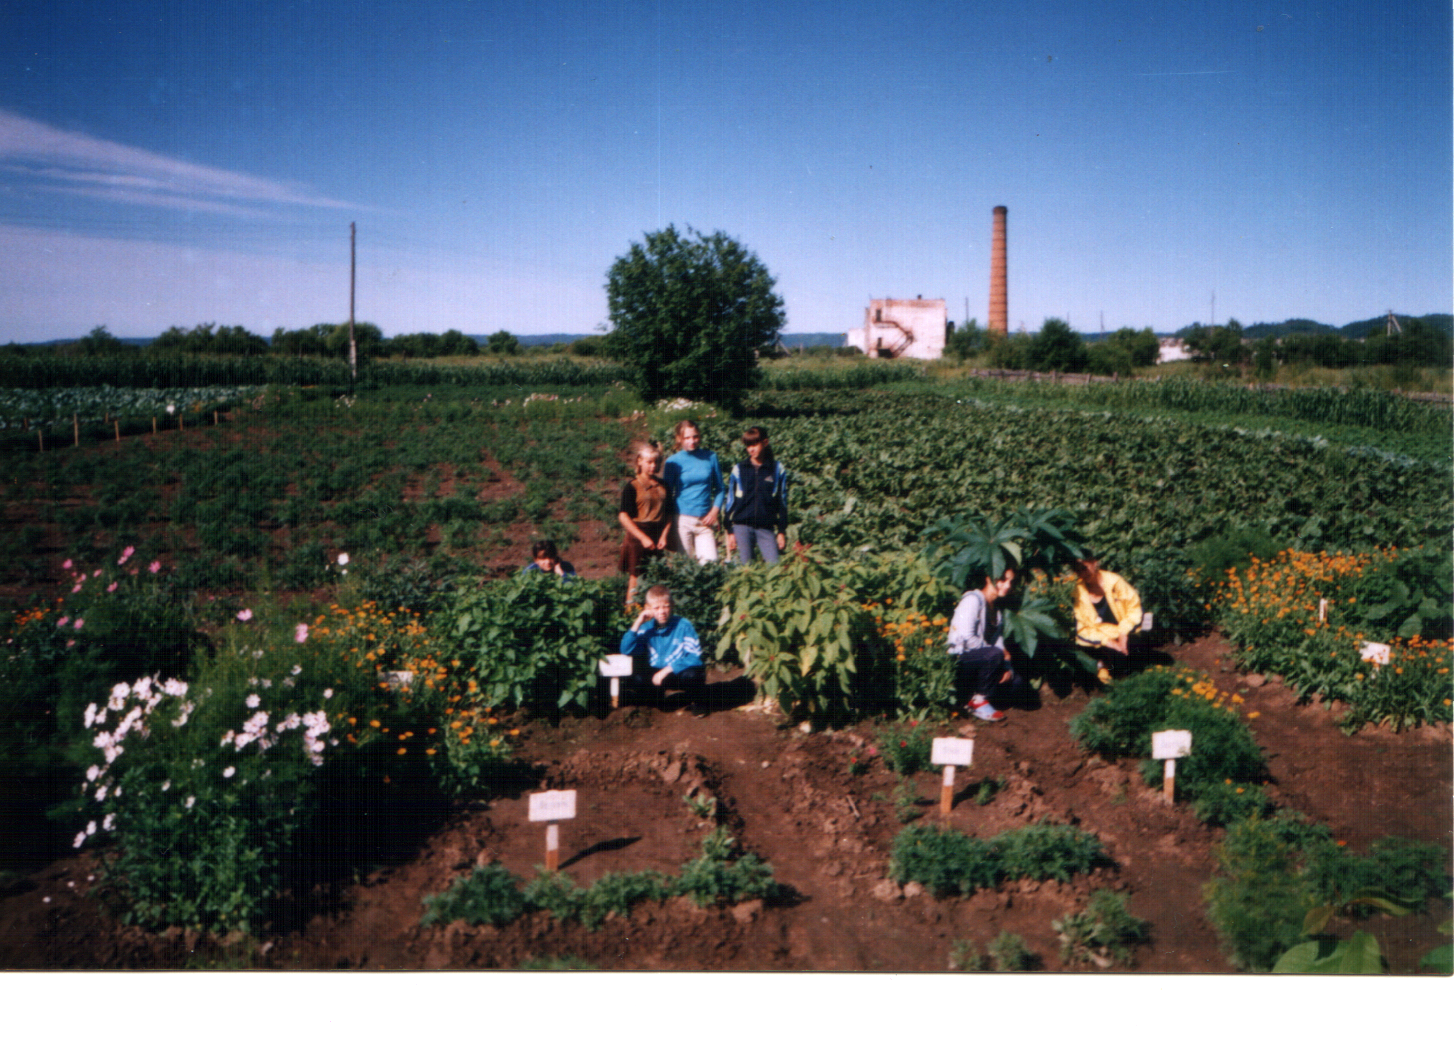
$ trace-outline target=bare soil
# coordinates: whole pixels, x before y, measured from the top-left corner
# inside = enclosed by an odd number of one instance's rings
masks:
[[[1022,882],[968,896],[939,899],[885,877],[892,841],[902,828],[892,799],[897,780],[877,759],[858,776],[849,771],[850,753],[876,740],[873,724],[807,734],[762,711],[747,681],[715,672],[702,706],[623,707],[600,716],[527,723],[518,744],[539,780],[511,794],[451,808],[407,855],[320,895],[312,912],[258,941],[218,941],[178,930],[154,934],[116,923],[92,894],[98,859],[88,853],[51,863],[10,881],[0,902],[0,968],[175,968],[195,964],[235,964],[278,969],[422,969],[515,968],[533,960],[570,957],[605,970],[945,971],[957,939],[983,946],[1001,930],[1021,934],[1046,971],[1064,971],[1051,921],[1083,904],[1098,887],[1129,892],[1131,912],[1151,923],[1151,941],[1136,950],[1135,969],[1168,973],[1232,972],[1205,914],[1200,891],[1214,870],[1213,850],[1221,835],[1142,785],[1133,761],[1111,763],[1081,754],[1066,729],[1089,697],[1043,695],[995,726],[960,720],[955,729],[976,739],[974,768],[962,770],[947,826],[983,836],[1044,819],[1079,826],[1099,836],[1114,864],[1066,884]],[[1220,687],[1240,690],[1270,764],[1274,799],[1328,825],[1355,849],[1388,834],[1451,845],[1451,737],[1448,728],[1344,736],[1328,710],[1298,703],[1276,682],[1249,688],[1216,636],[1172,651],[1177,661],[1212,673]],[[711,824],[693,815],[683,797],[716,798],[720,820],[792,890],[786,902],[700,908],[685,900],[642,904],[593,932],[535,912],[506,927],[421,927],[422,901],[477,864],[496,861],[526,880],[544,860],[544,827],[527,821],[528,792],[541,788],[578,790],[578,817],[562,825],[561,869],[583,886],[608,872],[653,869],[672,874],[697,853]],[[1420,956],[1443,940],[1435,927],[1451,914],[1446,900],[1419,914],[1369,923],[1396,973],[1416,973]],[[915,775],[919,820],[938,820],[939,773]],[[974,797],[980,782],[1001,777],[1006,784],[983,806]]]

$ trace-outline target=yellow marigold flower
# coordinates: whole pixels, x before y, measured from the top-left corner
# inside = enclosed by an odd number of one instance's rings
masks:
[[[432,748],[426,750],[426,756],[432,756],[436,755],[436,750]]]
[[[1260,711],[1253,711],[1248,714],[1248,719],[1254,719],[1260,716]]]
[[[396,751],[396,755],[405,755],[407,751],[405,747],[401,747]]]
[[[377,720],[370,720],[370,726],[376,728],[376,729],[381,727],[381,722]]]

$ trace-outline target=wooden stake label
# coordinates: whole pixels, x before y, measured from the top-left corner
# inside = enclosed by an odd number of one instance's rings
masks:
[[[1175,797],[1176,759],[1190,756],[1192,751],[1192,739],[1191,732],[1186,730],[1169,730],[1152,734],[1152,758],[1164,760],[1164,772],[1163,795],[1165,803],[1174,803]]]
[[[576,818],[576,791],[549,791],[529,795],[529,822],[547,822],[545,868],[549,872],[556,872],[559,864],[559,821]]]
[[[953,737],[932,739],[931,763],[944,766],[941,792],[940,813],[948,815],[952,808],[956,766],[968,766],[972,763],[973,753],[973,739]]]
[[[620,679],[631,675],[632,669],[632,657],[624,654],[613,654],[600,659],[598,663],[598,674],[610,679],[610,692],[612,709],[618,708],[620,701]]]
[[[553,822],[572,819],[576,817],[577,790],[549,791],[541,793],[531,794],[529,798],[529,822]]]

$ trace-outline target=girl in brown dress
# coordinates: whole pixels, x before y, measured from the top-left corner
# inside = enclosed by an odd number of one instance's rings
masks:
[[[668,547],[675,508],[672,497],[661,478],[662,455],[656,442],[647,442],[638,446],[635,462],[635,476],[623,485],[618,518],[625,531],[619,562],[620,569],[628,575],[626,602],[631,607],[641,566],[649,560],[662,555]]]

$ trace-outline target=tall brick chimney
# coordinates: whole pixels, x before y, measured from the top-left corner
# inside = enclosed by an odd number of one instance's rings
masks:
[[[988,329],[1003,332],[1008,332],[1006,228],[1007,210],[1006,206],[996,206],[993,211],[993,227],[992,260],[988,322]]]

